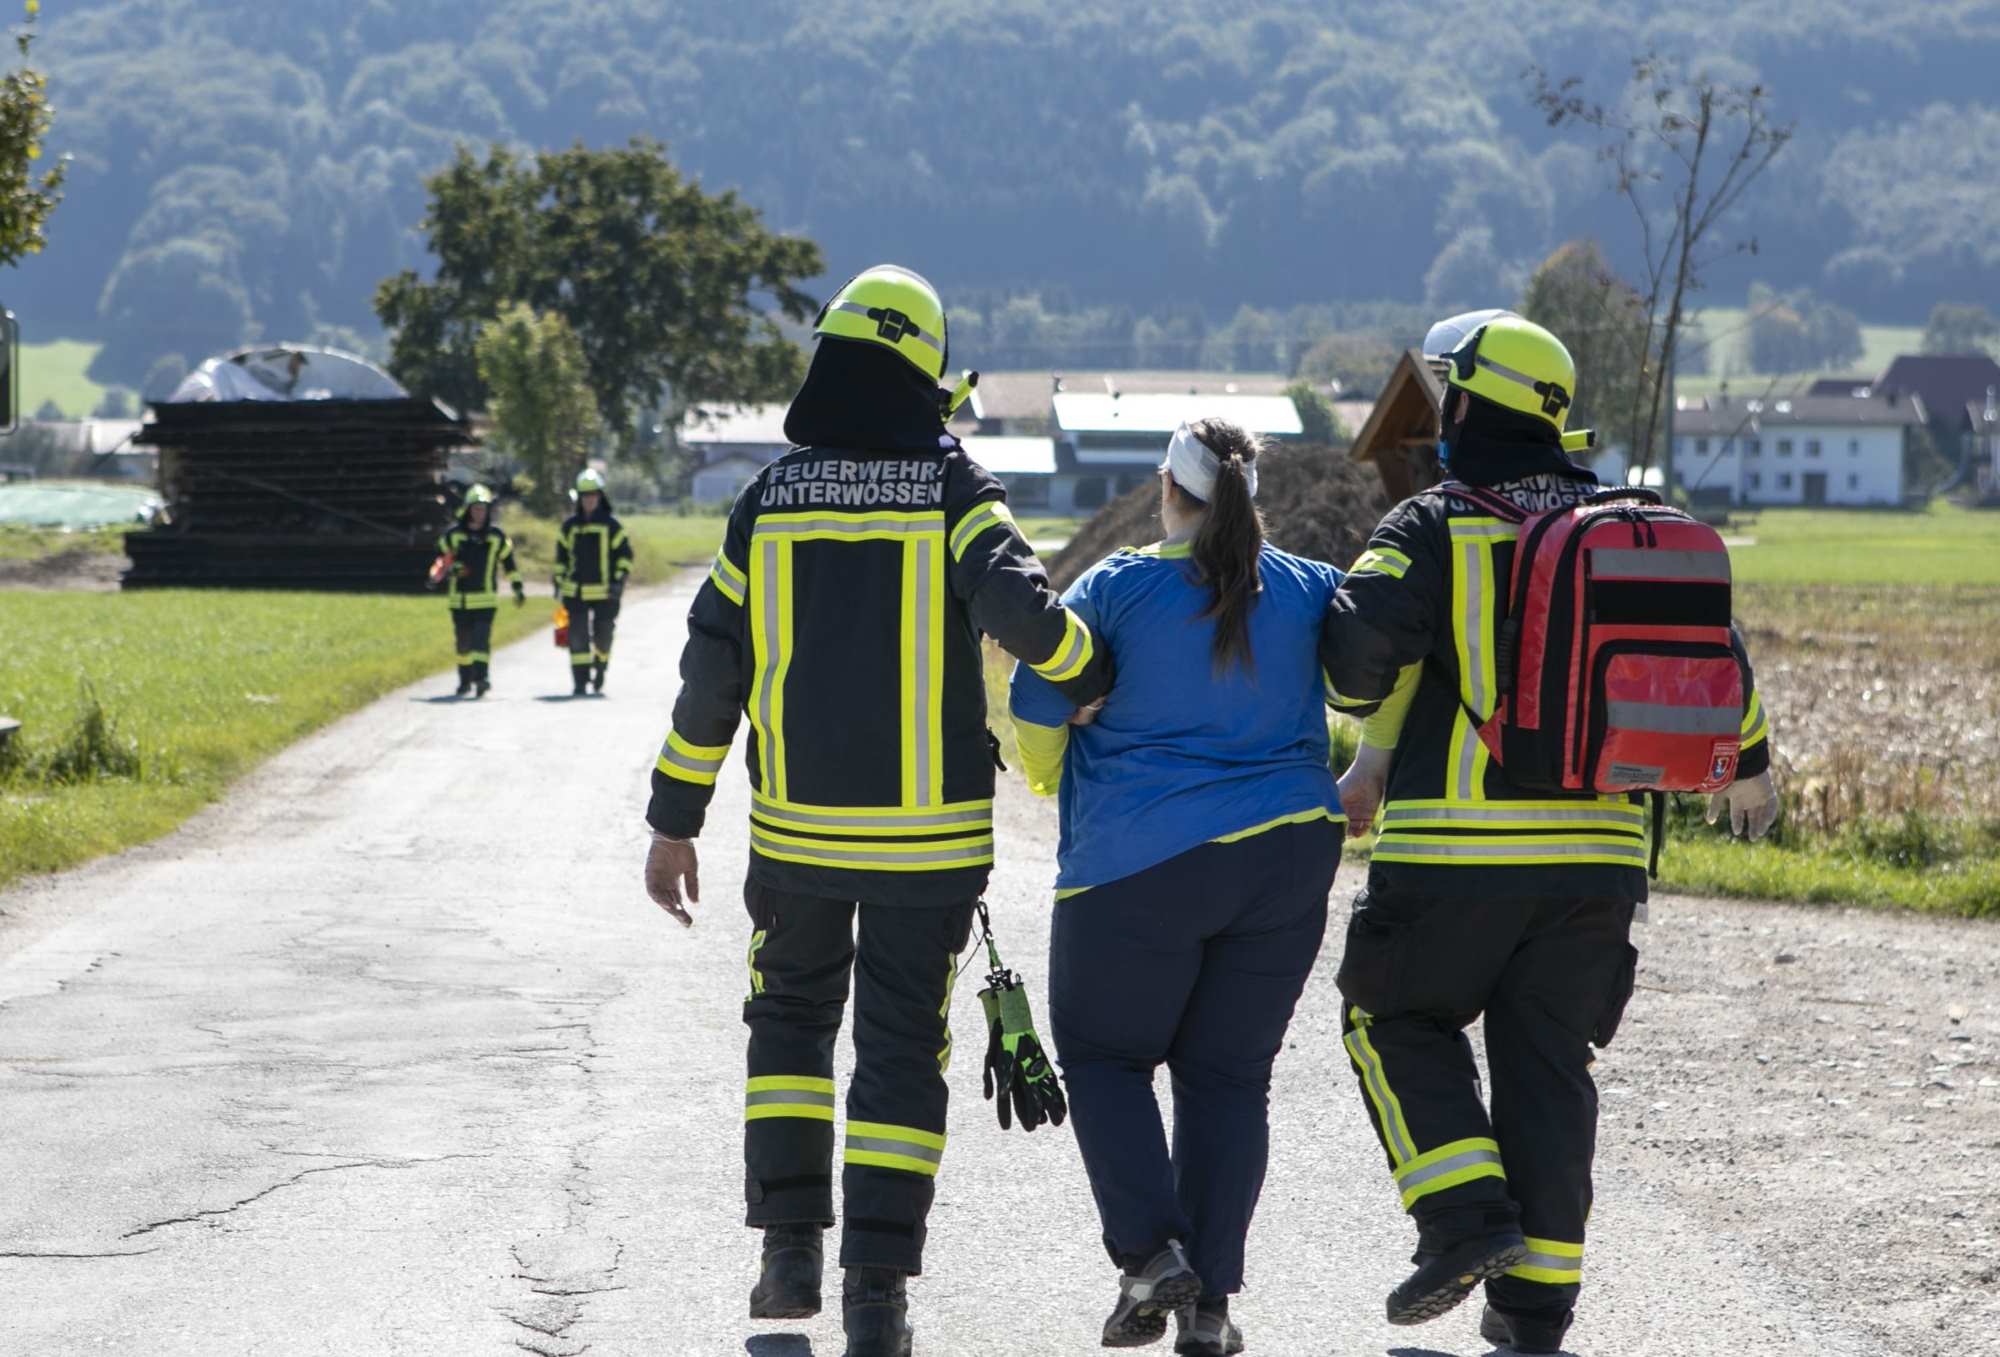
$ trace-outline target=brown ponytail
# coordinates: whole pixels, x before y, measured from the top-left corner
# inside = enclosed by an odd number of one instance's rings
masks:
[[[1218,675],[1236,664],[1255,670],[1248,624],[1262,586],[1258,562],[1264,542],[1264,526],[1250,493],[1248,473],[1260,450],[1259,440],[1234,423],[1213,418],[1192,424],[1189,431],[1216,456],[1221,465],[1212,496],[1191,544],[1191,557],[1200,578],[1208,587],[1212,597],[1202,616],[1216,623],[1211,656]]]

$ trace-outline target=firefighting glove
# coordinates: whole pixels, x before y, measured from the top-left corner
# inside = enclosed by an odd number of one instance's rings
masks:
[[[1026,990],[1010,972],[996,972],[979,995],[990,1035],[982,1082],[986,1099],[996,1102],[1000,1128],[1009,1129],[1017,1116],[1024,1131],[1032,1132],[1045,1121],[1059,1127],[1067,1117],[1067,1102],[1056,1075],[1036,1034]]]
[[[518,578],[512,582],[512,590],[515,608],[519,608],[525,605],[526,598],[524,585]]]
[[[1773,826],[1780,806],[1769,769],[1755,777],[1737,780],[1726,789],[1712,795],[1706,815],[1708,824],[1716,824],[1726,809],[1730,834],[1754,841],[1761,838]]]

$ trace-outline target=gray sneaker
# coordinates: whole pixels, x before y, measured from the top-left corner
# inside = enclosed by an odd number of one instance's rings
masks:
[[[1119,1301],[1103,1326],[1102,1346],[1112,1348],[1134,1347],[1148,1345],[1164,1337],[1168,1315],[1199,1300],[1203,1285],[1189,1264],[1180,1242],[1170,1240],[1167,1245],[1138,1271],[1121,1274]]]
[[[1177,1332],[1174,1350],[1178,1357],[1231,1357],[1244,1351],[1244,1336],[1229,1318],[1227,1298],[1183,1307],[1176,1312]]]

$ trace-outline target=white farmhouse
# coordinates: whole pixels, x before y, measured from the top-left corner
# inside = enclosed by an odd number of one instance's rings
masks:
[[[1753,506],[1803,505],[1898,506],[1904,501],[1905,452],[1926,420],[1920,397],[1868,393],[1760,399],[1724,396],[1676,401],[1672,425],[1675,481],[1694,500]]]

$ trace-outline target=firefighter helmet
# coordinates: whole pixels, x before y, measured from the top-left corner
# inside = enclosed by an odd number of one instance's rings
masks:
[[[1541,419],[1562,433],[1573,398],[1576,378],[1575,362],[1562,342],[1548,330],[1516,315],[1501,315],[1479,326],[1448,354],[1447,383],[1500,406]]]
[[[475,484],[467,490],[464,499],[465,505],[469,506],[478,504],[491,505],[494,501],[494,496],[491,490],[482,484]]]
[[[941,381],[948,367],[948,328],[943,304],[936,290],[918,274],[894,265],[877,265],[854,277],[819,311],[813,334],[882,345],[900,354],[933,382]]]
[[[601,473],[595,469],[587,467],[576,476],[574,488],[578,494],[591,493],[602,493],[605,488],[605,482]]]

